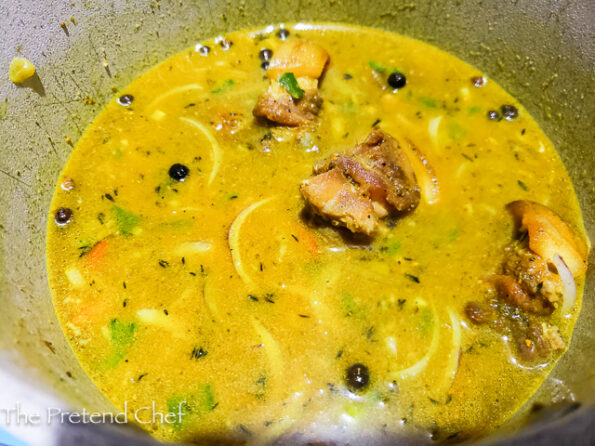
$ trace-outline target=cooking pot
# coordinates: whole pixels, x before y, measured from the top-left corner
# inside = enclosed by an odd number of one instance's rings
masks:
[[[136,0],[69,1],[2,0],[0,10],[0,176],[0,443],[42,445],[95,444],[144,444],[152,442],[145,433],[113,424],[108,427],[59,417],[68,413],[116,411],[80,368],[57,322],[50,297],[45,266],[45,233],[46,217],[57,175],[82,133],[106,102],[138,74],[171,55],[204,39],[238,29],[284,22],[327,21],[352,23],[386,29],[427,41],[476,66],[512,94],[527,108],[556,146],[577,190],[589,238],[595,237],[595,194],[593,145],[595,138],[595,4],[592,0],[486,0],[482,1],[376,0],[372,3],[359,0],[245,0],[238,2],[211,0],[174,1]],[[595,444],[595,335],[592,329],[595,319],[595,255],[591,254],[583,306],[569,350],[534,397],[498,432],[482,442],[504,444]],[[38,73],[23,86],[12,85],[7,76],[10,59],[21,54],[36,65]]]

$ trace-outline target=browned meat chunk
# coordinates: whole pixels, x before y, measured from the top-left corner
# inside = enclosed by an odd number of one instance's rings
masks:
[[[314,166],[314,173],[318,175],[303,182],[301,189],[304,198],[319,214],[337,224],[345,226],[353,232],[361,232],[370,235],[376,230],[378,219],[386,216],[393,211],[406,212],[411,211],[417,207],[420,197],[419,188],[409,160],[395,139],[376,127],[362,144],[358,145],[351,154],[334,156]],[[350,192],[358,196],[357,203],[366,203],[366,209],[371,209],[371,212],[352,212],[359,219],[351,221],[349,225],[344,221],[335,217],[335,213],[326,212],[322,205],[329,196],[334,196],[334,190],[327,181],[319,180],[319,177],[332,179],[350,185]],[[316,188],[311,187],[312,183],[316,184]]]
[[[506,302],[528,312],[543,315],[551,314],[558,305],[568,298],[568,293],[555,265],[561,266],[556,261],[561,259],[562,264],[568,266],[568,274],[577,275],[584,273],[587,264],[588,248],[584,240],[552,211],[543,205],[527,201],[515,201],[506,206],[515,218],[521,240],[514,242],[507,248],[502,268],[502,275],[495,276],[493,282],[501,298]]]
[[[535,295],[529,294],[512,276],[504,275],[493,275],[492,280],[499,296],[502,300],[510,305],[517,307],[527,312],[542,315],[550,315],[553,311],[553,305],[547,300]]]
[[[533,314],[523,315],[519,307],[500,300],[490,300],[486,302],[469,302],[465,307],[465,313],[468,319],[475,325],[484,325],[506,336],[515,348],[517,357],[523,362],[531,362],[547,358],[552,352],[565,349],[566,345],[561,336],[558,327],[540,321],[541,317]],[[517,283],[508,276],[500,276],[511,280],[512,287]]]
[[[362,232],[368,235],[372,234],[377,225],[378,220],[370,200],[364,197],[348,179],[338,169],[332,169],[327,172],[323,173],[303,182],[301,189],[302,194],[317,214],[329,219],[335,224],[344,226],[353,232]]]
[[[547,357],[555,351],[565,349],[566,345],[560,334],[558,327],[543,322],[543,316],[550,316],[560,303],[563,309],[569,298],[572,303],[576,292],[572,283],[569,287],[568,279],[584,273],[587,267],[588,247],[583,238],[551,210],[540,204],[527,201],[516,201],[507,205],[515,219],[520,239],[510,244],[506,249],[501,274],[491,276],[489,281],[493,287],[498,299],[486,304],[471,302],[465,307],[465,312],[469,320],[476,324],[488,324],[492,329],[506,333],[516,346],[518,357],[524,361],[533,361]],[[564,282],[561,276],[565,271],[566,275]]]
[[[557,327],[549,325],[545,323],[539,323],[535,321],[531,321],[526,328],[513,331],[518,353],[521,359],[528,361],[533,361],[537,359],[548,357],[553,351],[565,349],[565,344],[560,335]]]
[[[564,290],[559,276],[550,270],[548,264],[543,258],[524,247],[521,243],[515,242],[506,248],[506,255],[503,267],[503,273],[514,278],[523,290],[528,294],[552,303],[558,302],[562,299]]]
[[[294,127],[304,124],[314,119],[318,113],[322,102],[317,90],[306,90],[303,98],[295,101],[287,92],[279,92],[279,94],[272,94],[271,91],[276,91],[277,89],[270,88],[268,93],[260,96],[253,110],[253,115],[256,117],[266,118],[270,121],[284,125]]]
[[[469,320],[475,324],[479,325],[492,323],[496,319],[496,315],[494,310],[489,305],[481,303],[475,302],[469,302],[465,307],[465,313]]]
[[[321,47],[311,42],[303,40],[292,40],[283,44],[277,49],[268,69],[269,87],[266,93],[260,96],[253,111],[253,115],[258,118],[264,118],[272,122],[288,126],[298,126],[314,120],[320,109],[322,101],[318,91],[318,80],[321,76],[328,61],[328,53]],[[279,83],[280,77],[286,73],[292,73],[299,87],[303,92],[303,97],[295,97]]]
[[[398,211],[405,212],[412,211],[418,206],[420,198],[420,192],[412,165],[397,141],[389,135],[376,128],[363,143],[357,146],[353,153],[353,157],[361,163],[362,169],[376,176],[377,182],[367,182],[364,174],[362,186],[370,185],[370,187],[378,185],[375,189],[370,189],[370,193],[374,193],[381,200],[371,197],[375,201],[384,201]]]

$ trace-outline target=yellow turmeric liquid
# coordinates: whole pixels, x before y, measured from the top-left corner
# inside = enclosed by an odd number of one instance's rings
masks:
[[[470,325],[462,311],[468,301],[484,299],[481,279],[497,270],[513,233],[513,222],[504,205],[519,198],[545,203],[581,232],[582,220],[572,185],[550,141],[521,106],[491,80],[478,89],[470,80],[481,72],[437,48],[399,35],[367,28],[330,25],[288,27],[290,37],[310,39],[326,49],[331,59],[319,89],[324,101],[317,123],[305,128],[272,127],[253,120],[251,111],[259,94],[268,88],[258,51],[264,48],[274,50],[283,42],[272,32],[261,30],[239,31],[225,37],[234,44],[227,50],[215,41],[205,42],[212,49],[206,56],[193,48],[179,53],[139,77],[121,93],[134,97],[127,107],[113,100],[87,130],[61,174],[52,204],[47,243],[48,266],[55,307],[63,329],[77,357],[94,382],[119,409],[124,408],[154,435],[163,440],[235,439],[241,441],[271,441],[282,435],[297,441],[413,436],[460,439],[479,437],[502,423],[527,400],[548,374],[556,357],[540,365],[516,366],[511,346],[489,329]],[[303,220],[299,183],[311,175],[313,163],[334,153],[347,151],[366,137],[374,123],[401,141],[411,141],[426,157],[437,178],[437,184],[420,179],[422,202],[416,211],[384,227],[370,245],[356,245],[331,227],[310,228]],[[345,370],[355,362],[367,365],[371,382],[363,392],[350,392],[345,385]],[[394,92],[378,80],[389,69],[405,73],[408,85]],[[505,104],[515,105],[520,112],[517,120],[488,120],[487,113]],[[568,346],[578,310],[570,318],[550,317]],[[153,422],[150,411],[136,411],[153,403],[159,413],[183,413],[175,422]],[[188,166],[189,174],[182,183],[167,174],[175,162]],[[73,209],[69,224],[58,226],[53,213],[61,207]]]

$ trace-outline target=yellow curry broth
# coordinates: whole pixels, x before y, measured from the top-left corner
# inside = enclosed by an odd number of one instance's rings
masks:
[[[405,37],[367,28],[322,25],[292,29],[290,38],[300,36],[324,46],[331,58],[319,90],[325,101],[317,124],[306,128],[277,128],[254,121],[251,112],[258,95],[268,87],[257,52],[281,44],[273,32],[240,30],[225,37],[234,44],[226,51],[215,40],[205,43],[212,49],[205,57],[195,48],[179,53],[139,77],[123,92],[135,98],[127,108],[112,101],[86,132],[60,176],[75,181],[72,191],[57,186],[52,208],[67,207],[74,211],[69,225],[48,224],[48,267],[56,311],[77,358],[98,386],[119,409],[127,405],[130,414],[153,403],[164,414],[184,403],[185,417],[181,423],[150,423],[143,426],[165,440],[189,439],[212,434],[248,439],[248,431],[270,439],[292,430],[340,436],[350,432],[393,433],[420,427],[441,439],[456,434],[461,438],[482,434],[502,423],[535,391],[555,362],[523,368],[513,364],[510,347],[488,329],[470,325],[462,311],[467,301],[484,299],[483,277],[497,270],[513,232],[512,219],[503,206],[515,199],[530,199],[550,206],[577,229],[583,225],[571,183],[551,143],[524,109],[491,80],[478,89],[469,80],[481,72],[429,45]],[[361,244],[330,227],[312,227],[303,216],[298,187],[318,159],[350,149],[368,134],[374,124],[396,137],[414,162],[422,190],[422,204],[413,212],[385,227],[370,244]],[[346,367],[362,362],[370,369],[371,385],[358,395],[348,392],[343,381]],[[403,71],[408,85],[396,92],[385,88],[371,65]],[[516,121],[490,121],[485,114],[503,104],[515,104],[520,110]],[[568,320],[552,316],[568,345],[578,310]],[[184,182],[172,181],[167,171],[175,162],[190,168]],[[439,182],[430,189],[418,153],[425,155]],[[151,421],[146,410],[140,421]]]

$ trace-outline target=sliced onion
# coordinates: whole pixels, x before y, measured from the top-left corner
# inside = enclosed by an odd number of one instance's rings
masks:
[[[451,323],[453,348],[449,354],[447,367],[446,367],[444,376],[447,384],[446,388],[450,388],[458,370],[460,358],[461,346],[461,321],[455,312],[451,308],[448,311]]]
[[[213,290],[213,282],[212,275],[209,274],[206,279],[204,283],[203,292],[203,298],[208,312],[211,318],[215,322],[219,322],[221,319],[218,309],[216,299],[216,294]]]
[[[576,302],[577,293],[576,284],[572,273],[562,258],[556,254],[552,259],[552,261],[555,266],[564,286],[564,291],[562,309],[563,315],[566,315],[572,309]]]
[[[443,117],[444,116],[437,116],[437,117],[430,119],[428,123],[428,131],[430,135],[430,137],[433,143],[437,148],[438,144],[438,130]]]
[[[249,274],[245,271],[239,248],[240,235],[240,231],[245,220],[254,210],[275,198],[276,197],[270,197],[253,203],[240,213],[231,224],[228,237],[228,241],[231,252],[232,259],[237,273],[248,286],[253,286],[253,281]]]
[[[209,187],[217,175],[221,162],[222,156],[222,151],[216,139],[213,135],[211,131],[203,124],[195,119],[182,117],[179,119],[193,126],[197,129],[201,131],[208,140],[211,145],[213,162],[213,166],[209,178],[208,183]]]
[[[152,110],[159,104],[164,100],[170,97],[179,93],[183,93],[194,90],[195,91],[201,91],[205,88],[201,85],[196,83],[192,83],[173,88],[158,96],[151,102],[147,108],[147,110]]]
[[[270,376],[272,376],[276,385],[281,386],[283,385],[282,376],[283,378],[284,363],[280,347],[278,343],[272,335],[256,318],[252,318],[252,323],[253,327],[261,341],[266,355],[268,359],[271,370]]]
[[[432,335],[432,339],[429,348],[424,357],[409,367],[396,371],[391,374],[391,379],[405,379],[413,377],[425,370],[429,363],[431,358],[436,352],[438,348],[440,339],[439,332],[440,334],[440,322],[435,310],[432,308],[433,321],[434,327]]]
[[[416,160],[419,161],[420,169],[416,169],[416,175],[418,176],[422,190],[422,193],[425,199],[428,204],[433,204],[437,203],[440,197],[440,189],[438,179],[436,174],[428,159],[418,148],[412,141],[409,141],[409,147],[415,156]]]

